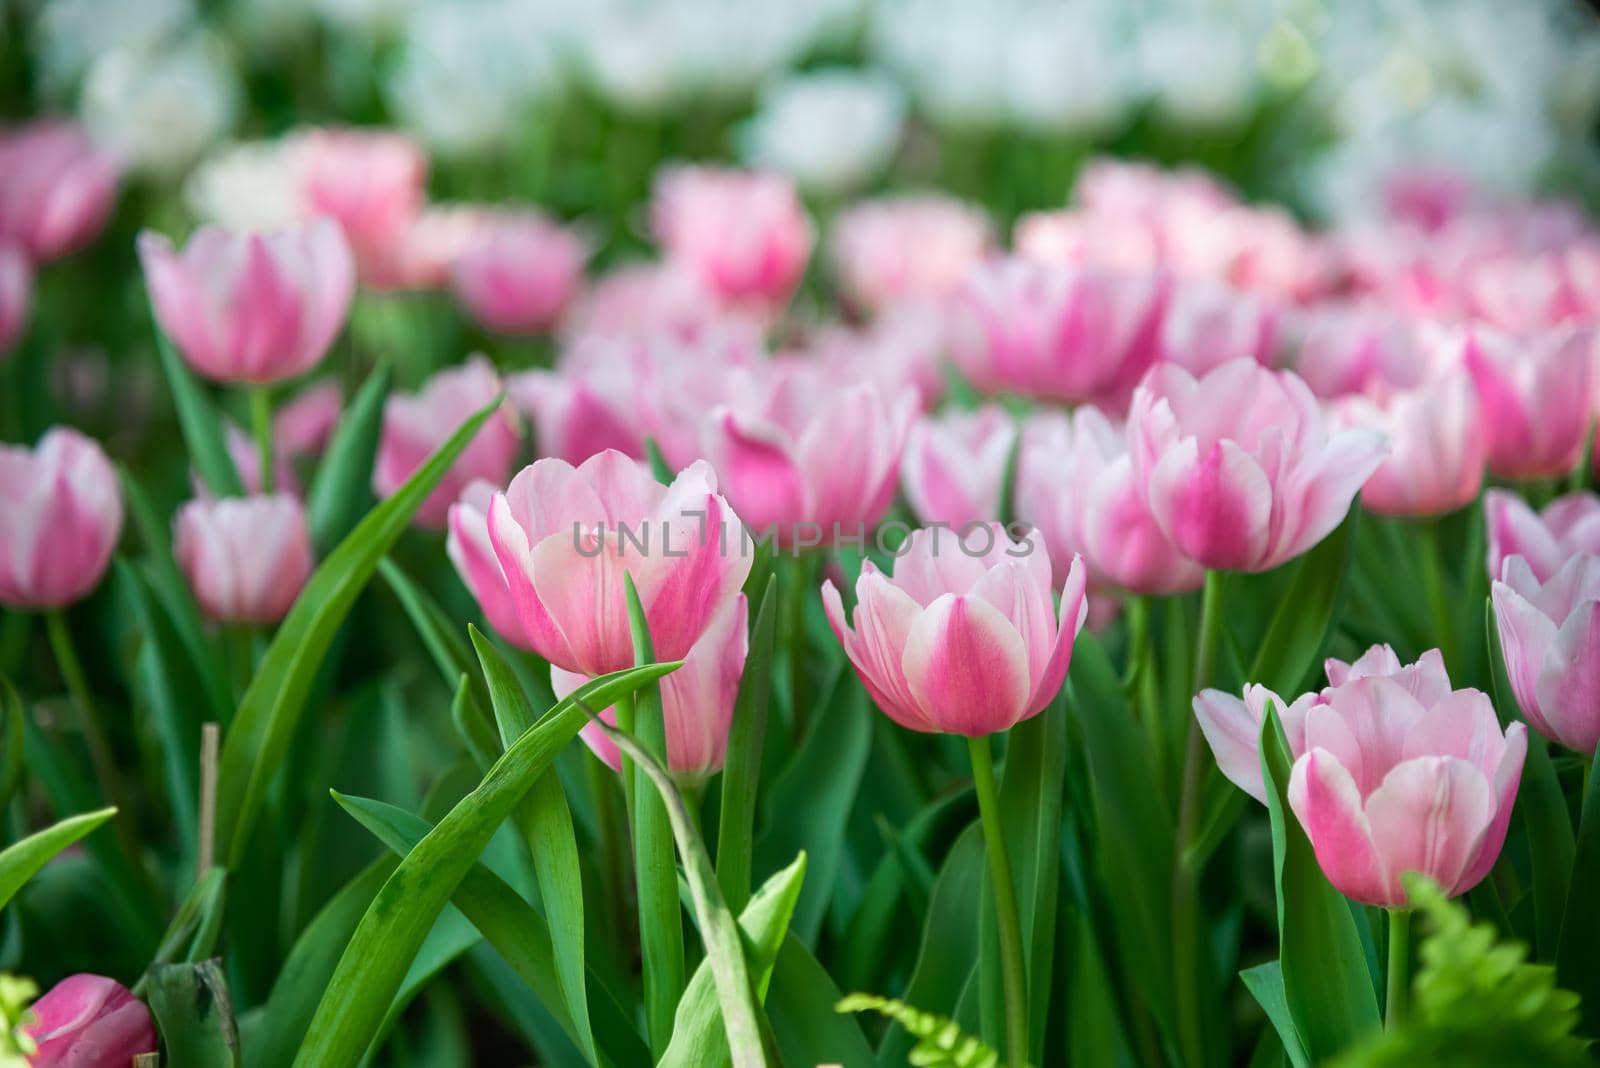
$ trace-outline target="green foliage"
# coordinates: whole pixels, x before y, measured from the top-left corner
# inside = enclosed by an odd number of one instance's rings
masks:
[[[1406,882],[1410,899],[1426,918],[1430,930],[1420,949],[1421,968],[1414,981],[1412,1011],[1404,1027],[1376,1036],[1337,1060],[1337,1068],[1408,1068],[1415,1065],[1449,1065],[1453,1068],[1502,1068],[1514,1065],[1571,1068],[1592,1064],[1585,1041],[1572,1034],[1579,1019],[1579,996],[1557,987],[1552,967],[1528,963],[1525,945],[1501,940],[1492,924],[1472,922],[1465,907],[1449,900],[1434,883],[1412,876]]]
[[[1003,1068],[999,1053],[975,1037],[965,1034],[957,1023],[949,1019],[919,1010],[898,1000],[855,992],[837,1002],[836,1011],[844,1013],[875,1011],[895,1021],[917,1040],[908,1057],[909,1064],[917,1068]]]
[[[37,985],[30,979],[0,973],[0,1068],[28,1068],[28,1056],[36,1051],[36,1043],[20,1030],[28,1018],[28,1005],[39,993]]]

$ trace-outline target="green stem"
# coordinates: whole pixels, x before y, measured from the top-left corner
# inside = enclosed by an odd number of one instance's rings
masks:
[[[975,788],[987,851],[999,934],[1009,1063],[1022,1067],[1029,1063],[1028,1001],[1026,987],[1020,918],[1013,875],[1003,830],[988,735],[968,738]]]
[[[274,454],[272,436],[272,404],[270,387],[262,384],[249,389],[249,397],[252,426],[256,444],[260,471],[259,481],[260,493],[271,494],[274,490]]]
[[[1389,909],[1388,914],[1389,935],[1385,1022],[1385,1029],[1392,1031],[1404,1025],[1407,1009],[1410,981],[1410,931],[1411,911],[1407,909]]]
[[[1445,570],[1439,546],[1439,529],[1437,521],[1430,520],[1421,522],[1417,537],[1411,540],[1418,546],[1425,598],[1429,607],[1438,648],[1449,670],[1453,672],[1460,670],[1454,632],[1453,614],[1446,586]]]

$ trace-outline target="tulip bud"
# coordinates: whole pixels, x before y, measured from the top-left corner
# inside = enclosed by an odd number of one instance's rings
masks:
[[[274,623],[286,615],[313,570],[313,554],[305,513],[298,499],[285,493],[267,496],[190,501],[180,509],[175,524],[173,552],[206,616],[223,622]]]
[[[121,167],[110,155],[97,148],[76,123],[46,118],[18,128],[0,129],[0,238],[18,243],[36,264],[55,259],[88,244],[100,231],[110,213]]]
[[[65,427],[49,430],[34,448],[0,445],[0,496],[7,504],[0,508],[0,602],[19,608],[60,608],[83,598],[100,582],[120,535],[123,513],[120,489],[110,462],[96,441]]]
[[[138,1055],[158,1051],[157,1037],[147,1008],[115,980],[83,972],[63,979],[31,1006],[32,1021],[22,1028],[37,1048],[27,1061],[32,1068],[125,1068]]]
[[[1600,638],[1600,556],[1580,553],[1571,557],[1546,581],[1540,582],[1524,557],[1510,556],[1504,562],[1501,578],[1493,583],[1491,595],[1505,666],[1517,703],[1530,724],[1546,737],[1588,757],[1600,743]]]
[[[490,216],[454,264],[452,277],[455,294],[469,313],[488,330],[504,334],[529,334],[548,329],[580,286],[587,251],[582,240],[535,211],[518,214]]]

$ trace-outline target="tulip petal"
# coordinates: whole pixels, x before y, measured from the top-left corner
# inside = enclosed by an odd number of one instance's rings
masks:
[[[1435,880],[1452,896],[1467,888],[1460,884],[1474,860],[1495,814],[1496,801],[1488,779],[1468,762],[1445,756],[1427,756],[1402,762],[1394,767],[1367,799],[1366,808],[1372,838],[1386,870],[1387,901],[1371,903],[1402,904],[1406,900],[1401,875],[1414,871]]]
[[[945,593],[924,610],[910,629],[902,661],[908,688],[929,721],[945,732],[977,736],[1007,729],[1026,715],[1030,692],[1027,653],[1017,629],[994,607],[980,598]]]
[[[1259,754],[1260,720],[1241,698],[1216,689],[1206,689],[1193,698],[1192,706],[1201,730],[1221,771],[1227,779],[1262,804],[1268,803]]]
[[[1555,643],[1558,633],[1557,626],[1537,608],[1505,582],[1497,581],[1492,586],[1491,597],[1504,664],[1517,703],[1524,715],[1543,734],[1551,737],[1552,731],[1540,708],[1538,696],[1539,682],[1546,653]],[[1511,557],[1507,563],[1519,562],[1521,558]]]
[[[920,606],[867,562],[858,583],[854,631],[846,623],[841,596],[830,580],[822,586],[822,600],[827,618],[868,693],[880,709],[902,726],[927,733],[941,728],[926,717],[909,688],[903,665],[903,655],[912,628],[922,611]]]
[[[1217,442],[1200,458],[1194,438],[1187,438],[1160,459],[1149,479],[1150,507],[1159,525],[1180,551],[1211,569],[1255,570],[1268,548],[1268,527],[1273,501],[1271,484],[1256,460],[1230,439]]]
[[[1537,707],[1551,734],[1558,741],[1582,754],[1592,754],[1600,740],[1600,601],[1588,601],[1578,605],[1561,625],[1552,642],[1546,646],[1535,684]]]
[[[1312,748],[1294,763],[1288,789],[1289,803],[1311,842],[1319,865],[1330,882],[1346,896],[1368,904],[1387,904],[1391,902],[1387,881],[1355,780],[1334,755],[1324,749]]]

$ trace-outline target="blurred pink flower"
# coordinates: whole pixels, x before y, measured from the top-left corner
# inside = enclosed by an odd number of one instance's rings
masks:
[[[813,242],[813,229],[791,182],[773,174],[709,167],[678,165],[659,171],[651,205],[651,230],[669,258],[693,271],[725,302],[773,307],[785,303],[803,275]]]
[[[575,375],[558,371],[529,370],[507,378],[508,397],[530,421],[538,456],[559,458],[574,465],[611,448],[639,459],[645,455],[643,430],[636,413],[615,402],[606,392]]]
[[[262,492],[261,466],[259,446],[253,437],[230,420],[224,423],[224,436],[229,455],[247,494],[256,495]],[[275,437],[274,441],[273,490],[299,497],[302,490],[289,453]],[[210,499],[210,490],[196,474],[193,480],[196,497]]]
[[[1059,692],[1068,671],[1073,643],[1087,612],[1085,580],[1081,562],[1070,565],[1058,613],[1053,602],[1051,563],[1037,532],[1015,542],[998,523],[960,533],[935,527],[915,531],[896,560],[892,578],[867,561],[856,584],[854,617],[847,619],[841,596],[830,579],[821,588],[829,621],[862,682],[878,707],[900,725],[914,730],[978,736],[1003,731],[1042,710]]]
[[[1544,736],[1589,757],[1600,743],[1600,556],[1580,552],[1568,558],[1548,580],[1540,581],[1523,556],[1506,557],[1491,594],[1506,671],[1518,705],[1531,725]]]
[[[1341,425],[1368,428],[1382,433],[1389,442],[1388,454],[1360,491],[1363,505],[1379,514],[1403,516],[1431,516],[1454,510],[1475,501],[1483,482],[1487,447],[1486,435],[1478,417],[1478,398],[1471,378],[1458,370],[1410,389],[1349,396],[1338,402],[1334,421]]]
[[[967,524],[998,521],[1007,470],[1017,438],[1017,426],[1011,415],[998,405],[991,404],[972,411],[954,411],[935,416],[923,416],[911,426],[901,467],[901,479],[905,495],[917,517],[927,524],[946,524],[959,528]]]
[[[1384,178],[1381,190],[1385,217],[1400,223],[1414,225],[1428,232],[1438,232],[1463,215],[1478,203],[1480,192],[1474,182],[1464,173],[1446,168],[1432,167],[1414,167],[1393,172]]]
[[[683,341],[693,341],[710,332],[721,331],[740,326],[757,336],[765,329],[762,319],[742,309],[727,309],[709,286],[685,266],[674,263],[634,263],[617,268],[598,278],[586,293],[577,298],[564,320],[563,334],[571,341],[594,335],[670,337]]]
[[[29,323],[33,297],[33,270],[28,260],[19,245],[0,237],[0,356],[4,356],[24,334]]]
[[[100,582],[120,535],[123,516],[120,488],[113,467],[98,443],[67,426],[49,429],[34,448],[0,445],[0,499],[7,503],[0,511],[0,601],[14,608],[60,608],[82,599]]]
[[[344,400],[339,386],[330,380],[308,386],[279,407],[273,417],[273,441],[279,452],[287,456],[294,457],[320,454],[326,446],[342,414]]]
[[[32,1068],[125,1068],[140,1054],[157,1052],[159,1043],[147,1008],[128,990],[108,977],[80,972],[59,982],[29,1007],[33,1019],[21,1028],[38,1047],[26,1060]]]
[[[319,363],[345,322],[353,293],[354,275],[350,252],[338,229],[327,219],[320,219],[272,234],[237,233],[202,226],[179,254],[165,237],[148,231],[140,235],[139,252],[155,316],[180,353],[200,373],[216,381],[268,383],[300,375]]]
[[[1301,554],[1326,537],[1341,522],[1354,496],[1383,460],[1385,445],[1382,435],[1369,430],[1332,428],[1302,380],[1289,371],[1269,371],[1251,359],[1236,359],[1197,379],[1171,363],[1156,365],[1135,392],[1129,419],[1129,438],[1135,476],[1159,525],[1180,551],[1210,569],[1267,571]]]
[[[1514,555],[1523,557],[1532,575],[1540,582],[1548,581],[1571,557],[1581,554],[1600,554],[1600,498],[1588,491],[1570,493],[1553,501],[1537,514],[1522,497],[1509,490],[1491,489],[1484,494],[1484,516],[1487,529],[1489,578],[1500,578],[1505,559]]]
[[[1159,357],[1186,368],[1191,374],[1201,375],[1236,357],[1248,357],[1265,366],[1277,365],[1279,311],[1273,302],[1219,283],[1203,280],[1189,280],[1174,286],[1160,327]]]
[[[1564,328],[1516,338],[1479,325],[1459,335],[1461,357],[1479,392],[1482,420],[1488,440],[1489,470],[1504,478],[1542,478],[1566,474],[1578,463],[1589,431],[1594,405],[1595,332],[1586,329]]]
[[[548,330],[582,284],[584,264],[588,251],[584,241],[573,231],[563,228],[538,211],[492,213],[455,261],[452,274],[454,292],[467,311],[485,328],[501,334],[528,334]]]
[[[391,495],[472,415],[492,401],[502,388],[500,377],[486,358],[477,354],[460,365],[439,371],[416,394],[393,393],[386,402],[381,438],[373,476],[373,489],[381,499]],[[470,482],[481,478],[500,486],[508,477],[520,445],[520,425],[512,407],[506,403],[478,431],[416,513],[417,524],[438,529],[445,524],[449,508]]]
[[[112,208],[121,167],[112,155],[97,148],[77,123],[58,119],[40,119],[19,127],[0,128],[0,237],[18,243],[37,265],[82,248],[101,231]]]
[[[297,132],[287,143],[299,201],[306,214],[330,216],[343,231],[355,255],[363,281],[369,281],[375,268],[380,276],[388,274],[387,266],[423,211],[428,162],[421,148],[406,136],[389,130],[331,127]]]
[[[475,243],[488,224],[490,211],[472,203],[425,206],[386,247],[370,252],[360,264],[361,282],[371,289],[384,291],[441,289],[449,286],[453,270],[463,254]]]
[[[830,245],[835,272],[847,300],[872,313],[900,301],[944,298],[958,286],[970,268],[991,253],[992,241],[989,221],[981,209],[951,197],[934,194],[894,196],[860,203],[840,213],[830,231]]]
[[[490,540],[488,529],[488,510],[499,487],[487,480],[479,479],[468,484],[457,501],[448,508],[446,551],[461,578],[478,603],[490,625],[500,636],[518,648],[530,648],[522,631],[515,600]]]
[[[1379,304],[1324,302],[1295,312],[1286,322],[1294,355],[1291,365],[1318,397],[1328,398],[1390,387],[1411,387],[1422,382],[1426,361],[1412,326],[1398,313]]]
[[[241,623],[274,623],[286,615],[313,570],[313,554],[305,512],[298,499],[284,492],[271,495],[190,501],[179,510],[174,527],[173,553],[203,611],[212,620]]]

